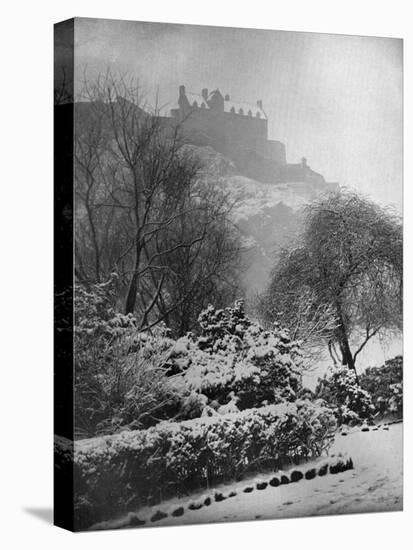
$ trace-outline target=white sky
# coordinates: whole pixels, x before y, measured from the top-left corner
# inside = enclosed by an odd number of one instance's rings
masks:
[[[78,78],[82,77],[85,66],[90,77],[109,68],[137,77],[151,99],[159,87],[161,103],[176,103],[179,84],[185,84],[188,90],[198,92],[204,87],[229,93],[234,100],[252,102],[262,98],[269,120],[269,137],[286,143],[288,162],[296,162],[303,156],[307,157],[310,166],[324,175],[327,180],[350,186],[384,204],[393,204],[400,211],[402,202],[402,41],[398,39],[194,26],[91,19],[77,19],[75,34],[75,65]]]

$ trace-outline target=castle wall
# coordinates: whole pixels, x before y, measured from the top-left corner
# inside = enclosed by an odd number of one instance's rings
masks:
[[[212,146],[219,152],[229,156],[236,161],[239,156],[249,151],[257,151],[262,147],[267,138],[267,121],[264,119],[230,113],[209,109],[197,108],[186,114],[182,115],[180,110],[174,110],[172,113],[177,120],[184,120],[183,125],[184,133],[196,144],[203,145],[208,144]]]
[[[286,165],[286,150],[285,145],[281,142],[273,140],[267,140],[261,144],[258,151],[264,158],[269,159],[275,161],[281,165]]]
[[[288,164],[282,167],[281,168],[281,175],[282,181],[287,183],[294,182],[306,182],[316,184],[325,184],[324,177],[311,169],[305,162],[298,164]]]

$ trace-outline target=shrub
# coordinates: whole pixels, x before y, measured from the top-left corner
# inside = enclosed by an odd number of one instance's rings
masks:
[[[94,340],[90,335],[86,339],[82,338],[82,348],[77,340],[75,382],[75,424],[77,436],[89,436],[115,433],[121,429],[137,429],[146,428],[172,416],[181,408],[184,396],[167,375],[164,367],[165,355],[160,351],[145,355],[145,344],[141,343],[141,348],[131,351],[135,336],[134,331],[126,331],[108,344],[99,337]]]
[[[360,377],[360,384],[365,390],[369,392],[378,415],[383,416],[393,415],[399,418],[403,416],[403,357],[399,355],[390,360],[386,361],[385,364],[380,367],[367,368],[365,372]]]
[[[76,522],[79,528],[85,528],[84,517],[89,523],[106,519],[115,513],[127,511],[129,507],[157,502],[166,497],[183,495],[192,490],[235,478],[241,471],[280,467],[284,462],[296,459],[318,456],[327,445],[335,428],[334,417],[329,409],[305,401],[294,404],[288,403],[263,407],[226,415],[218,415],[177,423],[163,422],[152,428],[76,442],[74,472],[77,499],[76,508]],[[86,507],[89,515],[84,514]]]
[[[305,473],[305,479],[308,480],[314,479],[316,477],[316,473],[317,473],[315,468],[309,468]]]
[[[228,404],[235,411],[285,401],[294,401],[301,388],[301,374],[302,360],[299,345],[290,339],[287,332],[276,326],[271,330],[266,330],[246,316],[243,301],[237,301],[234,306],[217,310],[212,305],[200,314],[199,321],[200,330],[197,336],[191,334],[177,341],[169,357],[173,372],[182,371],[182,380],[177,379],[177,384],[183,383],[188,391],[192,393],[193,411],[200,407],[195,395],[206,397],[208,405],[222,412],[229,412]]]
[[[184,511],[185,511],[183,506],[179,506],[173,510],[171,514],[174,517],[179,517],[183,515],[184,515]]]
[[[302,479],[303,477],[303,473],[299,470],[293,470],[291,473],[291,482],[296,482]]]
[[[175,414],[179,410],[183,397],[172,383],[165,367],[165,360],[174,342],[167,337],[167,331],[161,327],[149,338],[137,330],[135,320],[132,315],[122,315],[116,312],[113,306],[116,278],[114,275],[108,282],[94,285],[87,289],[81,285],[76,285],[75,300],[75,427],[77,437],[87,437],[103,434],[112,434],[122,429],[139,429],[148,427]]]
[[[364,420],[371,420],[374,412],[374,407],[369,393],[357,384],[355,373],[345,366],[340,366],[331,369],[329,378],[326,374],[323,379],[319,379],[315,392],[317,398],[323,399],[334,411],[339,424],[346,424],[353,425],[358,424]]]
[[[146,522],[146,521],[139,518],[136,514],[132,513],[130,513],[128,517],[128,523],[130,526],[137,527],[144,525]]]
[[[159,521],[169,516],[166,513],[159,510],[158,509],[151,517],[151,522],[154,522]]]
[[[280,479],[276,476],[275,476],[270,479],[269,483],[271,487],[278,487],[280,484]]]
[[[165,419],[186,420],[201,417],[205,412],[223,414],[274,403],[295,400],[301,388],[301,356],[298,344],[289,340],[288,333],[276,327],[269,332],[246,316],[243,303],[239,301],[229,308],[217,310],[210,305],[199,317],[199,335],[190,334],[176,341],[172,340],[167,329],[161,326],[148,333],[138,332],[135,318],[117,313],[113,305],[117,280],[114,275],[107,283],[93,285],[87,289],[81,285],[76,285],[75,362],[75,424],[77,437],[87,437],[117,433],[123,429],[145,429]]]

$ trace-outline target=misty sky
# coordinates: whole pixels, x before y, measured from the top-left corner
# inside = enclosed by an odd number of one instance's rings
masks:
[[[77,19],[75,29],[75,69],[78,80],[83,75],[85,66],[90,79],[109,68],[138,77],[150,100],[159,87],[161,104],[177,102],[179,84],[185,84],[187,90],[199,93],[202,88],[220,89],[222,93],[229,93],[234,101],[254,102],[262,98],[269,120],[269,137],[286,143],[288,162],[298,162],[304,155],[313,169],[323,174],[327,180],[353,187],[378,201],[401,208],[402,198],[402,41],[398,39],[194,26],[87,19]]]

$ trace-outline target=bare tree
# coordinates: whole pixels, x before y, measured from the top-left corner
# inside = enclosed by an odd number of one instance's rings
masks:
[[[147,329],[181,311],[181,322],[186,308],[208,281],[224,277],[224,273],[237,258],[237,248],[233,230],[226,222],[232,205],[214,184],[199,183],[197,175],[201,166],[198,157],[184,144],[178,123],[173,125],[163,117],[157,107],[151,111],[144,103],[140,89],[135,82],[115,77],[108,73],[91,84],[85,80],[82,102],[77,104],[76,161],[77,230],[76,237],[77,257],[76,274],[85,282],[90,279],[99,282],[115,270],[119,274],[124,313],[138,316],[141,329]],[[223,254],[224,245],[212,252],[214,237],[218,232],[223,243],[232,242],[233,246]],[[215,265],[206,261],[214,255]],[[202,299],[199,303],[200,310],[204,304]]]
[[[195,325],[200,312],[211,303],[221,306],[225,306],[233,302],[242,292],[240,281],[240,273],[242,269],[240,257],[239,231],[227,220],[226,216],[215,216],[213,223],[209,225],[205,238],[194,247],[178,249],[166,259],[172,275],[166,283],[168,302],[180,304],[169,316],[168,325],[172,327],[176,335],[183,335]],[[200,212],[181,220],[176,230],[179,240],[185,240],[185,233],[193,233],[194,227],[200,223]],[[162,308],[168,308],[167,302]],[[208,212],[202,214],[207,217]],[[222,207],[217,205],[218,210]]]
[[[63,63],[59,66],[60,70],[55,69],[54,96],[54,107],[70,103],[73,103],[73,94],[72,92],[73,82],[69,82],[66,68]]]

